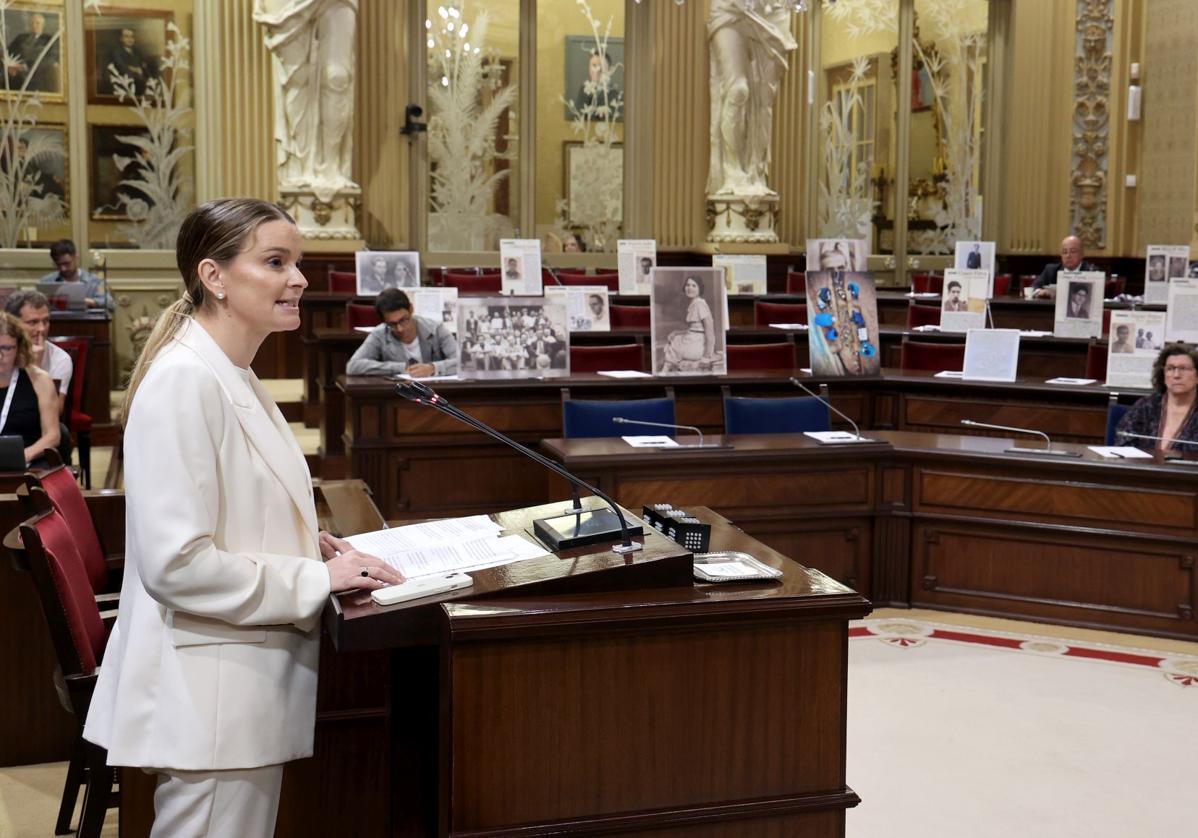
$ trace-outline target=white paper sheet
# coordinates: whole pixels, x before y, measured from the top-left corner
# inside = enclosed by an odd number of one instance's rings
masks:
[[[609,370],[605,371],[598,371],[599,375],[620,379],[651,378],[652,375],[643,371],[631,370]]]
[[[703,572],[711,576],[728,578],[750,576],[758,573],[757,568],[740,561],[702,563]]]
[[[1105,458],[1126,459],[1151,459],[1153,455],[1138,448],[1130,446],[1087,446],[1089,450],[1094,452]]]
[[[621,439],[631,446],[638,448],[660,448],[677,447],[678,443],[672,438],[668,436],[636,435],[621,436]]]
[[[787,330],[797,330],[806,331],[808,328],[808,324],[792,323],[772,323],[768,325],[772,328]]]
[[[1096,379],[1084,378],[1059,377],[1046,380],[1046,383],[1053,384],[1071,385],[1080,386],[1098,383]]]
[[[973,380],[1012,382],[1016,380],[1020,337],[1019,331],[1011,329],[972,329],[967,332],[963,378]]]
[[[822,443],[849,443],[861,441],[869,441],[850,432],[840,431],[829,431],[827,432],[804,432],[805,436],[816,440]]]
[[[962,371],[944,370],[939,372],[935,373],[934,377],[939,378],[952,378],[956,379],[963,378],[964,374]]]
[[[470,516],[391,528],[349,536],[346,540],[357,549],[383,559],[401,552],[444,544],[474,540],[495,535],[503,529],[486,515]]]

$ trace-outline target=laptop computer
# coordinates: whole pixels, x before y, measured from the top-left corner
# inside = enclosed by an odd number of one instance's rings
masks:
[[[24,472],[27,467],[24,454],[25,448],[23,438],[18,435],[0,435],[0,472]]]
[[[84,310],[86,306],[86,285],[83,281],[67,282],[48,280],[37,282],[37,291],[47,296],[50,300],[51,306],[60,310]]]

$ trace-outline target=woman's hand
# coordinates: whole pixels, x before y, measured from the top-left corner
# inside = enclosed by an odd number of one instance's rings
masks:
[[[352,549],[324,562],[330,576],[330,589],[334,593],[357,589],[373,590],[404,582],[404,576],[376,557]]]
[[[327,531],[321,530],[318,537],[319,545],[322,558],[326,561],[335,557],[340,553],[351,552],[355,548],[347,541],[337,537]]]
[[[322,530],[318,538],[320,550],[331,578],[331,592],[337,592],[355,589],[366,589],[370,590],[404,582],[404,576],[376,557],[358,551],[347,541]]]

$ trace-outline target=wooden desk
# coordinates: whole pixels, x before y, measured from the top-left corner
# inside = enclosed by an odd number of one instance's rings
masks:
[[[667,836],[820,836],[844,835],[844,811],[858,802],[845,776],[847,622],[870,612],[864,598],[759,543],[708,510],[692,510],[713,524],[713,546],[745,550],[786,573],[779,584],[718,586],[691,583],[688,554],[656,533],[648,533],[645,547],[685,558],[682,576],[627,586],[628,567],[597,588],[558,594],[539,583],[506,590],[506,596],[458,595],[452,602],[423,608],[438,629],[430,636],[404,634],[401,608],[380,609],[363,597],[344,597],[325,615],[338,655],[389,656],[390,682],[383,711],[371,724],[379,740],[349,775],[334,753],[347,745],[318,721],[316,768],[302,769],[336,797],[338,777],[369,778],[370,797],[354,828],[362,835],[518,836],[580,833]],[[281,835],[321,835],[319,824],[335,830],[337,817],[319,794],[303,797],[286,784]],[[569,552],[569,565],[519,571],[530,581],[546,570],[565,591],[593,547]],[[506,527],[522,532],[544,508],[497,516]],[[499,578],[499,570],[476,574],[476,584],[491,591]],[[380,789],[390,789],[390,810],[379,811]],[[389,653],[373,651],[381,645],[399,645]]]
[[[764,542],[849,584],[876,602],[1016,617],[1194,640],[1198,638],[1194,544],[1198,541],[1198,467],[1141,460],[1106,460],[1078,445],[1058,444],[1083,455],[1077,458],[1007,454],[1010,439],[891,431],[870,432],[877,444],[822,446],[798,434],[731,437],[734,449],[695,452],[634,449],[617,439],[545,440],[542,449],[629,508],[667,501],[683,508],[706,504]],[[554,476],[547,491],[557,497],[563,490]]]
[[[547,502],[542,474],[518,453],[437,412],[398,398],[392,383],[380,377],[339,377],[336,386],[344,396],[345,417],[328,423],[326,430],[343,426],[347,474],[367,481],[386,519],[411,519],[455,516]],[[1028,379],[1009,384],[941,379],[930,373],[903,374],[888,369],[879,378],[837,379],[806,378],[811,387],[828,382],[834,404],[865,428],[959,433],[961,419],[1051,430],[1055,440],[1098,443],[1104,438],[1109,390],[1099,386],[1070,387],[1044,384],[1042,380]],[[569,387],[575,399],[625,399],[661,396],[669,386],[675,391],[677,421],[715,434],[723,431],[722,386],[729,386],[735,396],[801,396],[789,381],[789,371],[765,371],[717,377],[682,377],[618,380],[594,374],[547,380],[441,382],[436,389],[453,404],[526,445],[535,446],[544,438],[562,437],[561,387]],[[1124,399],[1133,401],[1141,393],[1127,392]]]

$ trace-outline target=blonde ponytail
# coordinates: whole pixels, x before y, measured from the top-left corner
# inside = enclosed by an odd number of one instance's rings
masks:
[[[186,294],[162,312],[159,316],[132,370],[119,414],[119,420],[122,427],[127,424],[136,391],[154,359],[163,346],[176,336],[184,324],[194,313],[195,307],[189,294]]]
[[[176,244],[176,262],[186,290],[183,296],[160,315],[131,373],[119,416],[122,427],[126,425],[137,389],[157,354],[207,302],[205,288],[199,277],[198,268],[202,261],[209,259],[226,266],[246,247],[261,224],[275,220],[284,220],[294,225],[294,219],[279,206],[262,200],[246,198],[225,198],[207,202],[194,208],[181,224]]]

